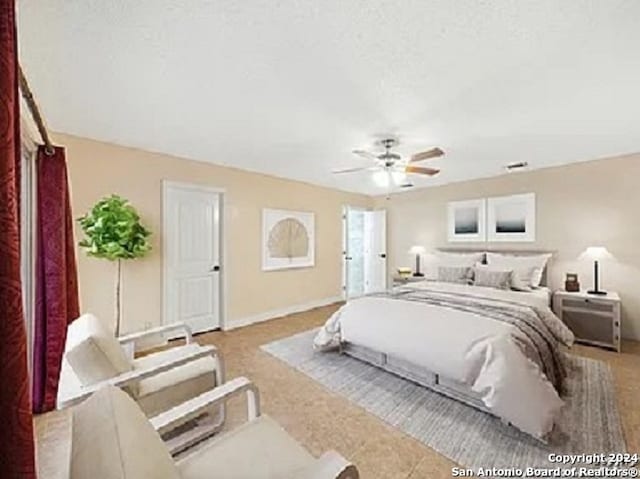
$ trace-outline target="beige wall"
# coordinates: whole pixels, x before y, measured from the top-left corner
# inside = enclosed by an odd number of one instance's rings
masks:
[[[424,245],[429,249],[443,246],[482,247],[485,243],[447,244],[447,202],[461,200],[529,192],[535,192],[537,196],[537,241],[533,243],[491,243],[490,248],[542,249],[556,252],[549,271],[550,286],[554,288],[562,288],[565,272],[577,272],[583,288],[592,286],[592,263],[576,260],[580,254],[589,245],[604,245],[616,258],[616,263],[603,265],[603,287],[619,291],[623,301],[623,336],[640,339],[640,155],[579,163],[568,166],[525,172],[425,189],[393,196],[388,200],[381,198],[375,198],[376,207],[388,208],[389,266],[392,271],[398,266],[413,266],[413,259],[407,252],[412,244]]]
[[[391,199],[367,197],[249,172],[58,134],[55,139],[67,149],[74,215],[79,217],[104,195],[116,193],[128,198],[138,209],[144,221],[153,232],[153,251],[147,258],[127,263],[125,267],[124,310],[124,332],[143,329],[160,324],[162,301],[161,184],[163,179],[226,188],[227,280],[227,310],[229,323],[265,313],[339,296],[341,292],[341,207],[346,204],[388,208],[389,268],[414,264],[407,252],[411,245],[420,244],[430,248],[453,246],[446,241],[446,202],[527,192],[537,193],[537,242],[510,244],[501,243],[489,244],[491,248],[542,249],[556,252],[548,275],[552,288],[561,288],[565,272],[578,272],[583,287],[592,285],[591,263],[576,259],[588,245],[604,244],[616,258],[616,262],[603,265],[603,287],[620,291],[623,301],[623,336],[640,339],[640,170],[640,155],[589,162],[448,185],[395,195]],[[308,269],[262,272],[260,247],[261,229],[261,210],[266,207],[314,211],[316,215],[316,266]],[[79,250],[78,257],[82,308],[105,318],[113,318],[113,264],[89,257]],[[480,247],[482,243],[454,245]]]
[[[161,222],[162,179],[226,188],[226,257],[228,322],[238,321],[258,314],[339,296],[341,292],[341,209],[344,204],[367,206],[371,200],[367,197],[249,172],[143,151],[61,134],[56,134],[56,141],[67,148],[74,217],[82,216],[99,198],[115,192],[130,200],[153,233],[153,252],[146,258],[125,263],[123,304],[124,310],[123,332],[129,332],[161,324],[162,253]],[[316,213],[316,266],[311,268],[268,272],[261,272],[261,211],[265,207],[311,211]],[[87,257],[83,251],[77,251],[82,310],[93,312],[103,318],[113,319],[113,292],[114,268],[109,262]],[[76,239],[79,232],[76,224]]]

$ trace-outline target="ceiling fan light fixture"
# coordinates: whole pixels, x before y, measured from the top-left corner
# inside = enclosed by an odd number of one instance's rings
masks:
[[[393,171],[390,173],[393,181],[394,185],[398,186],[404,184],[407,180],[407,176],[405,172],[401,171]]]
[[[357,167],[334,170],[334,174],[350,173],[364,171],[374,171],[372,176],[373,182],[378,188],[390,189],[393,187],[404,187],[409,184],[407,174],[416,175],[433,176],[439,173],[440,169],[413,165],[416,163],[431,159],[435,159],[444,155],[444,151],[439,148],[435,147],[428,150],[416,153],[406,158],[390,149],[398,145],[397,139],[391,138],[387,138],[379,141],[384,148],[384,152],[376,153],[358,149],[352,150],[354,154],[371,162],[371,166]]]
[[[379,170],[374,172],[373,176],[373,180],[376,186],[383,188],[388,188],[391,183],[391,179],[388,171],[384,170]]]

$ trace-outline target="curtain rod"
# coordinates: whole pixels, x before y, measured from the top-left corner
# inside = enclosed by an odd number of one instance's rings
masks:
[[[19,76],[19,84],[22,95],[31,113],[31,115],[36,125],[45,147],[45,153],[50,156],[54,155],[55,150],[48,133],[42,116],[33,94],[29,86],[28,82],[21,66],[18,64]]]

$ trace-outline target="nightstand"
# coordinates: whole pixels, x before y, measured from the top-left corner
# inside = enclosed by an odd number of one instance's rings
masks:
[[[397,276],[393,276],[392,281],[393,286],[398,286],[405,285],[409,283],[412,283],[424,281],[427,279],[423,276],[419,277],[413,276],[399,276],[395,275]]]
[[[606,296],[597,296],[588,294],[584,291],[576,292],[556,291],[553,296],[553,309],[556,314],[573,332],[577,342],[610,348],[620,352],[621,308],[621,300],[618,294],[610,291]]]

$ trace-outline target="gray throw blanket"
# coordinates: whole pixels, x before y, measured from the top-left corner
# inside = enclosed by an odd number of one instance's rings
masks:
[[[414,288],[408,286],[396,288],[391,291],[372,294],[373,296],[424,303],[471,313],[506,323],[515,327],[517,331],[512,336],[514,340],[525,356],[535,362],[554,386],[559,394],[563,394],[563,382],[567,375],[567,367],[564,360],[564,355],[560,354],[559,343],[566,342],[553,327],[556,317],[550,318],[553,313],[522,303],[457,293],[425,288]]]

